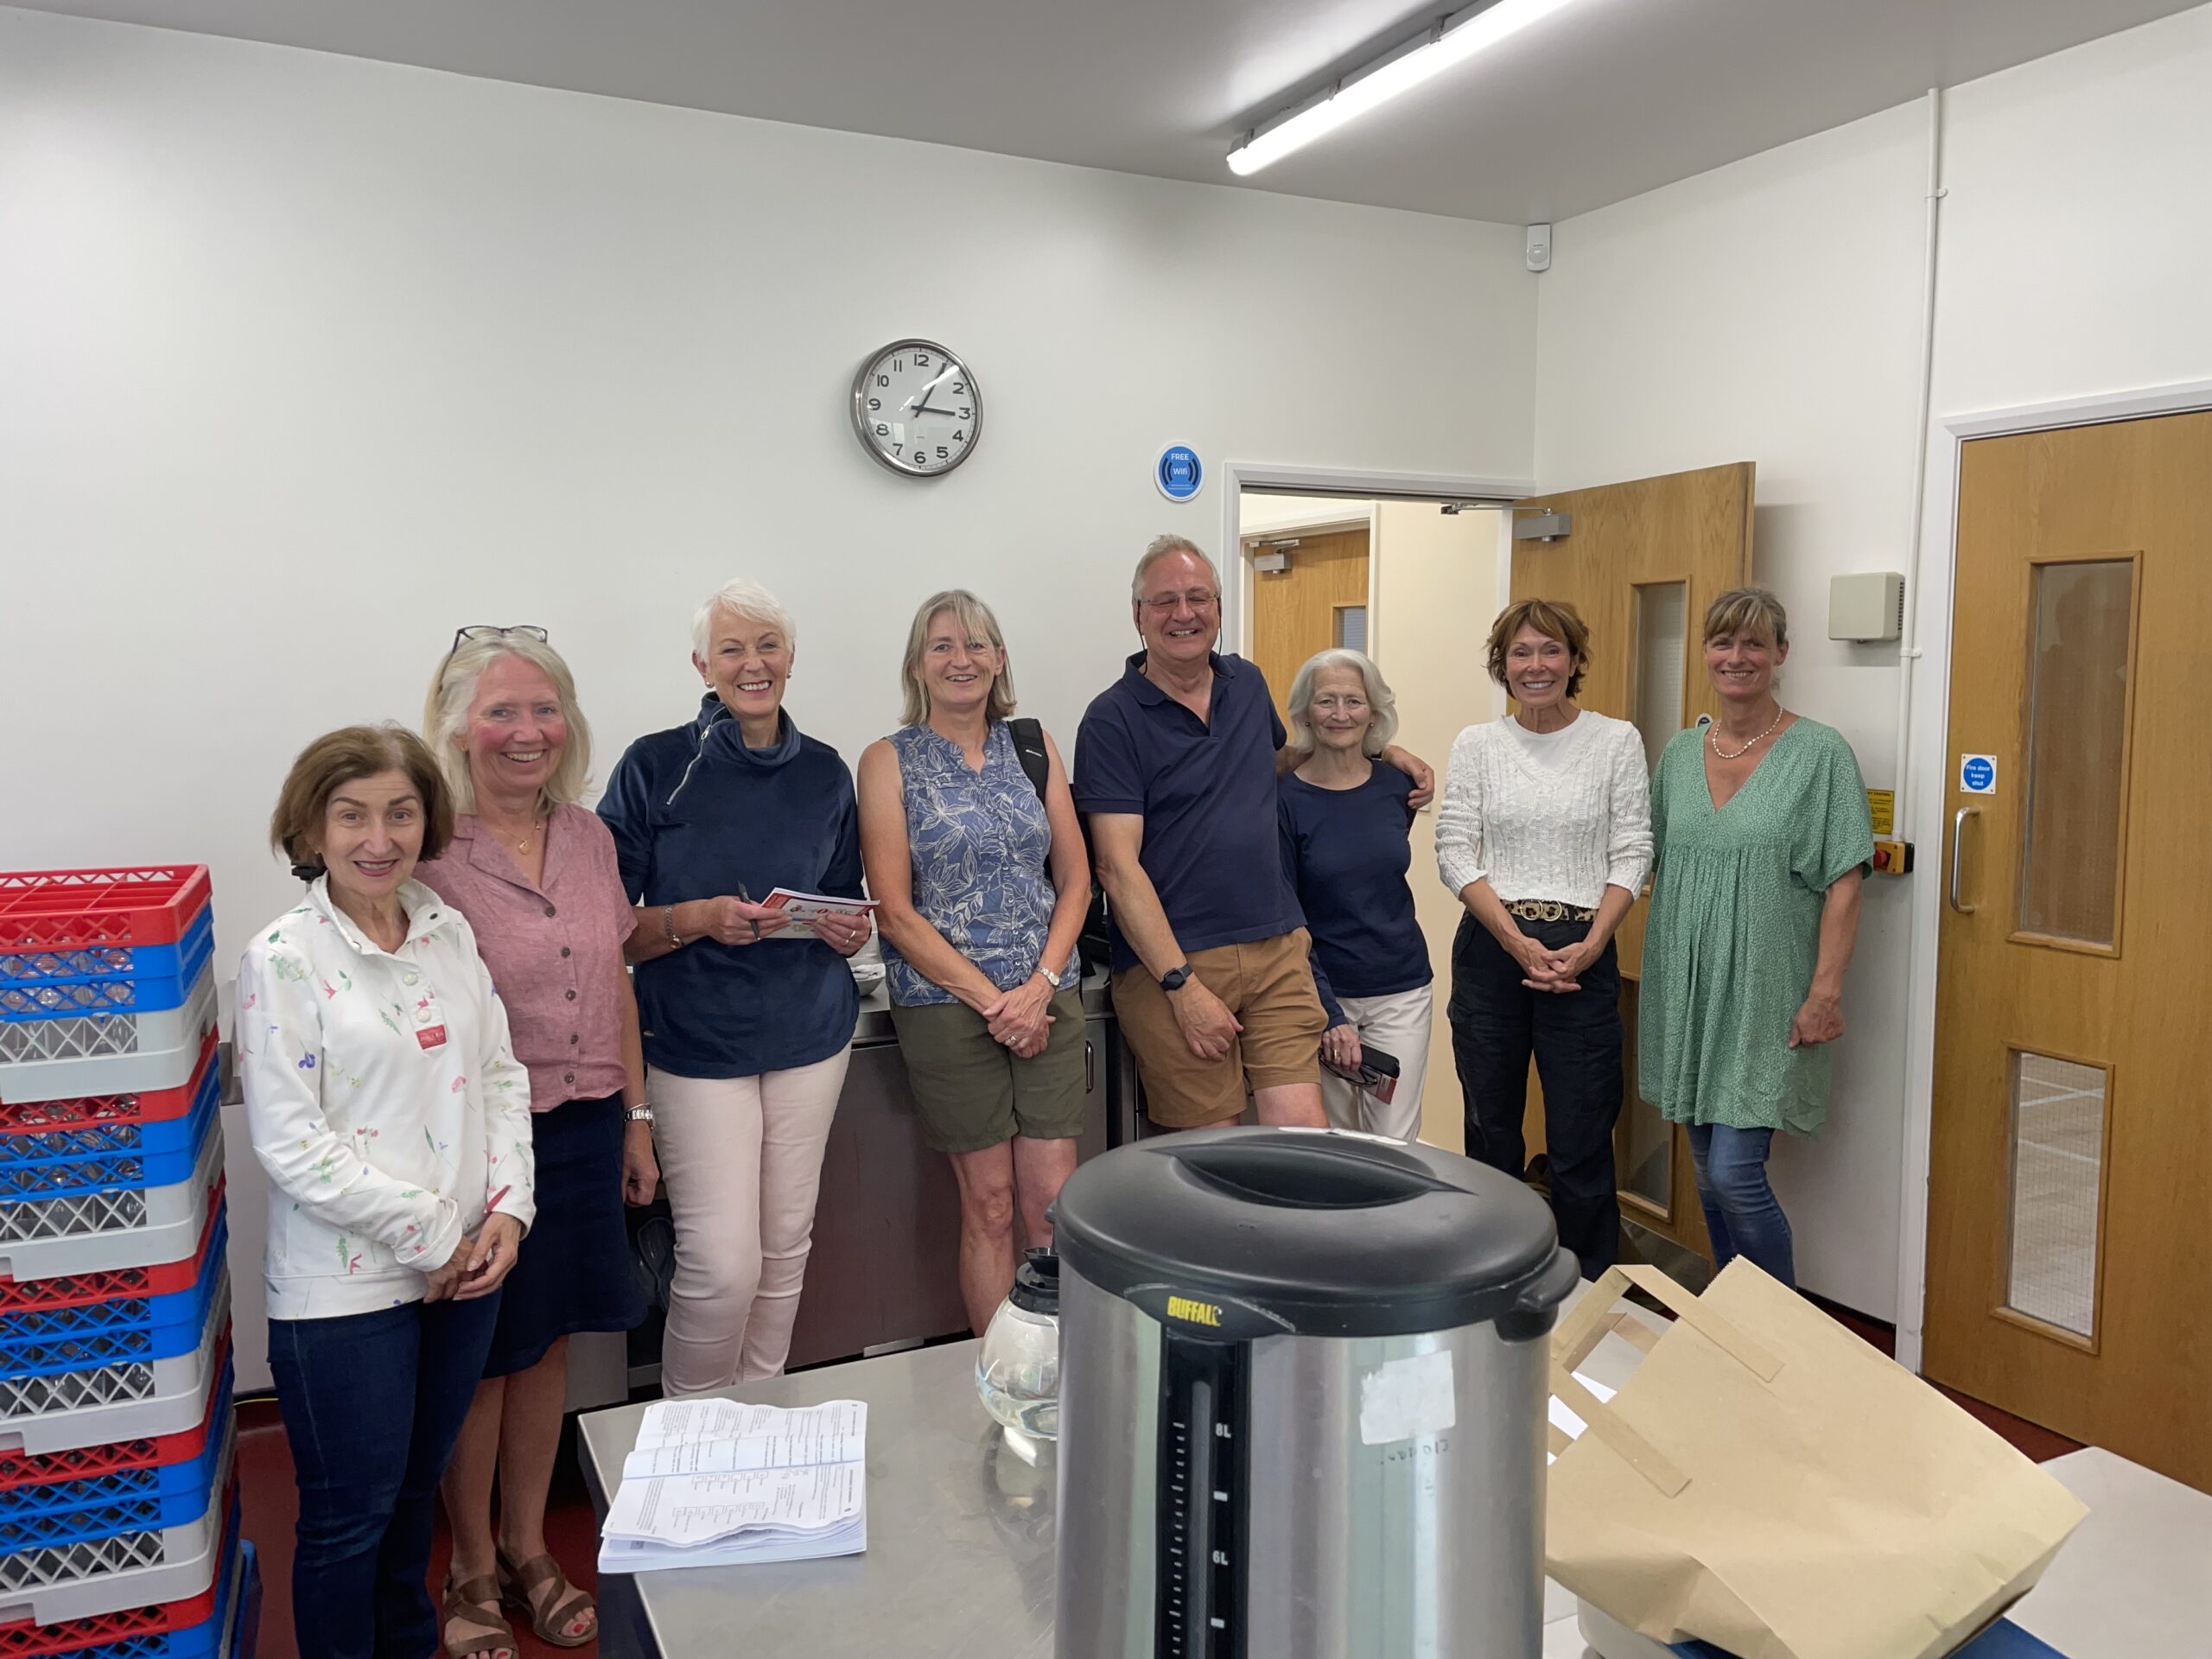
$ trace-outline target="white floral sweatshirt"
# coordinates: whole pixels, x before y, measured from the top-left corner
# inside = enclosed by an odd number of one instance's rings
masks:
[[[528,1074],[511,1052],[507,1020],[465,918],[417,881],[400,888],[409,932],[397,952],[384,952],[329,900],[326,879],[316,880],[301,905],[263,929],[240,960],[236,1045],[251,1146],[276,1189],[270,1199],[264,1269],[270,1319],[327,1319],[421,1300],[429,1274],[496,1209],[529,1226],[535,1215]]]

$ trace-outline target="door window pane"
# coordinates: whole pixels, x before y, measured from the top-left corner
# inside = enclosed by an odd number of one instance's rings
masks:
[[[1367,650],[1367,607],[1363,605],[1338,607],[1334,608],[1334,646],[1363,652]]]
[[[1635,589],[1637,641],[1634,722],[1643,739],[1649,766],[1656,766],[1662,749],[1684,728],[1684,689],[1687,622],[1687,583],[1678,582],[1637,585]]]
[[[2032,1053],[2015,1052],[2012,1060],[2010,1235],[2006,1305],[2017,1312],[2083,1337],[2094,1336],[2100,1195],[2107,1074],[2101,1069]]]
[[[2117,560],[2033,566],[2030,679],[2025,765],[2026,811],[2019,893],[2019,931],[2101,945],[2115,943],[2133,604],[2133,561]]]

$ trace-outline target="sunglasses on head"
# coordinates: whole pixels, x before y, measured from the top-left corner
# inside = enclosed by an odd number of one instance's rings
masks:
[[[468,625],[456,630],[447,656],[442,664],[441,673],[464,642],[518,636],[532,639],[539,643],[549,643],[549,634],[544,627],[535,625]]]

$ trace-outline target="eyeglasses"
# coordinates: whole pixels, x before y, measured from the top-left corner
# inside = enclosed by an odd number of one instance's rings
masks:
[[[468,625],[457,629],[446,658],[441,664],[440,677],[442,680],[444,669],[464,642],[512,637],[519,637],[532,639],[540,644],[549,643],[548,630],[537,625]]]
[[[1156,615],[1164,616],[1171,614],[1180,606],[1186,606],[1193,613],[1202,613],[1217,604],[1220,595],[1215,591],[1194,590],[1179,594],[1162,594],[1145,599],[1141,601],[1143,607]]]

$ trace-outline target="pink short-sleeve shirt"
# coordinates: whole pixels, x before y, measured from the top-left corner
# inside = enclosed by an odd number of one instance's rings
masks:
[[[514,1054],[528,1069],[532,1110],[546,1111],[568,1100],[600,1098],[620,1091],[627,1081],[621,1052],[622,946],[634,926],[634,913],[621,884],[612,835],[596,814],[580,805],[563,804],[548,820],[542,883],[531,883],[509,850],[471,814],[457,815],[452,842],[438,859],[418,865],[415,876],[467,918],[508,1017]]]

